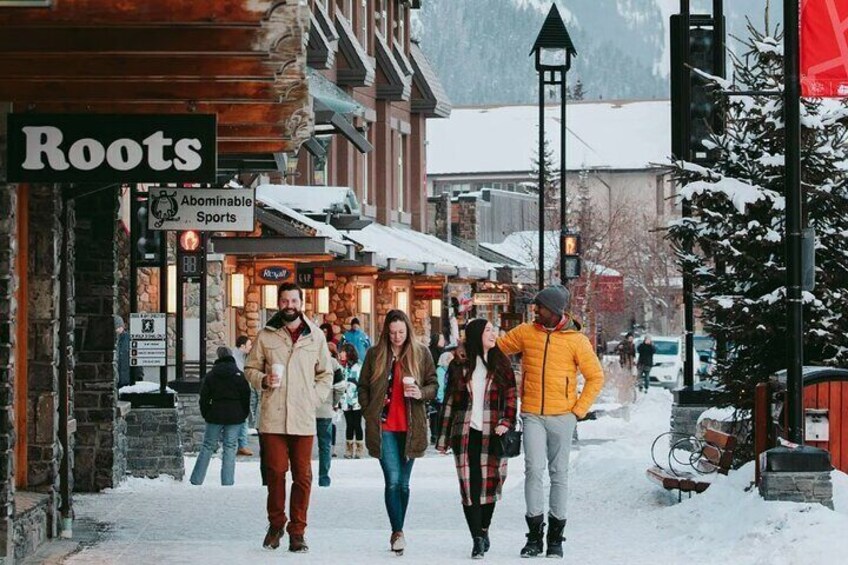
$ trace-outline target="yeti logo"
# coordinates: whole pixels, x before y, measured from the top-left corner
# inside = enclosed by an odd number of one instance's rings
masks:
[[[153,201],[151,207],[151,212],[156,220],[154,227],[158,230],[165,221],[179,221],[178,210],[179,209],[176,197],[176,192],[169,193],[161,191],[157,194],[152,195]]]

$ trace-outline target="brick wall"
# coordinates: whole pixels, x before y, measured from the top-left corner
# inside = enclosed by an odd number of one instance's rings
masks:
[[[14,547],[11,532],[11,517],[14,512],[14,440],[14,427],[15,423],[14,398],[15,365],[14,354],[16,325],[15,320],[17,307],[14,296],[17,286],[17,280],[12,270],[16,260],[16,226],[17,188],[0,183],[0,560],[10,555]],[[4,146],[0,134],[0,160],[4,155]]]
[[[77,257],[74,282],[76,289],[76,326],[75,343],[78,355],[74,373],[75,396],[74,416],[77,420],[74,475],[76,490],[91,492],[115,486],[120,478],[116,469],[115,450],[121,447],[115,443],[115,429],[117,415],[116,370],[116,338],[113,315],[118,313],[118,266],[115,240],[118,197],[118,190],[104,190],[77,201],[75,235],[77,248],[85,252]]]

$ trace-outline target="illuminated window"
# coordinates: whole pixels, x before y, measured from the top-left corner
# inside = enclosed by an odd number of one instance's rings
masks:
[[[270,310],[278,310],[278,287],[275,285],[263,285],[263,308]]]
[[[364,314],[372,314],[372,287],[359,287],[358,308],[358,312]]]
[[[229,301],[230,307],[239,308],[243,308],[245,305],[245,278],[243,274],[239,273],[234,273],[230,275],[229,296]]]
[[[409,309],[409,294],[407,289],[403,288],[398,288],[400,289],[396,289],[394,299],[395,304],[395,308],[404,312],[408,313]]]
[[[320,314],[328,314],[330,311],[330,305],[329,288],[325,287],[317,290],[316,311]]]

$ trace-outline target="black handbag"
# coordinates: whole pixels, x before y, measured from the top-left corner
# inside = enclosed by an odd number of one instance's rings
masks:
[[[499,448],[499,457],[513,458],[521,454],[521,450],[522,430],[511,428],[502,435],[497,437]]]

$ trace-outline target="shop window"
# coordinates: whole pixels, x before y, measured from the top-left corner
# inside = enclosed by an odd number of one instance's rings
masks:
[[[404,288],[397,288],[394,292],[394,307],[397,309],[407,313],[409,312],[409,293],[408,289]]]
[[[328,314],[330,311],[330,303],[329,288],[327,287],[317,289],[316,294],[316,312],[319,314]]]
[[[275,285],[263,285],[262,290],[262,294],[263,308],[267,310],[278,310],[278,287]]]
[[[245,276],[241,273],[232,273],[229,277],[229,306],[235,308],[243,308],[245,305]],[[168,279],[170,288],[172,279],[169,271]],[[169,295],[169,313],[170,311],[170,292]]]
[[[362,154],[362,167],[361,190],[361,199],[363,205],[369,203],[370,193],[369,195],[370,187],[369,183],[370,167],[370,160],[373,152]],[[371,129],[370,128],[366,131],[365,135],[370,144],[372,139]]]
[[[402,212],[406,211],[406,202],[405,193],[406,189],[405,182],[405,171],[404,166],[405,150],[406,136],[402,134],[398,134],[398,150],[397,173],[398,211]]]

